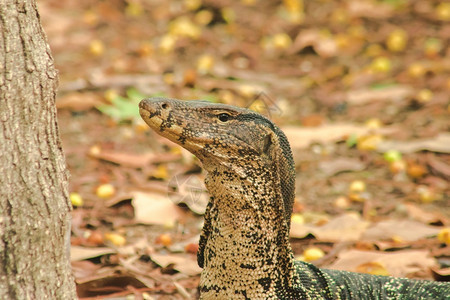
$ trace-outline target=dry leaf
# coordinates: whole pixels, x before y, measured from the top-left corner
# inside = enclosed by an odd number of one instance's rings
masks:
[[[330,37],[326,37],[321,34],[319,30],[313,29],[308,30],[302,30],[297,36],[290,50],[290,53],[294,53],[300,51],[306,47],[310,46],[314,48],[314,49],[320,56],[324,57],[328,57],[335,56],[338,52],[338,48],[335,40]]]
[[[369,222],[361,220],[361,217],[355,214],[344,214],[333,219],[324,225],[320,226],[309,225],[305,224],[305,225],[293,223],[291,225],[291,237],[302,238],[309,234],[313,234],[318,239],[324,241],[357,241],[369,225]]]
[[[428,269],[436,265],[435,259],[428,256],[428,251],[417,250],[413,251],[401,251],[393,253],[389,253],[355,250],[350,250],[346,251],[343,251],[338,254],[338,259],[328,268],[356,272],[361,265],[373,263],[377,263],[385,267],[389,274],[396,277],[405,277],[410,274],[423,270]]]
[[[312,234],[320,240],[335,241],[353,241],[358,240],[363,233],[365,229],[369,226],[369,222],[362,220],[360,216],[356,214],[352,214],[348,213],[337,217],[331,220],[326,224],[313,229]]]
[[[381,19],[390,17],[393,13],[393,6],[383,3],[371,1],[363,0],[355,0],[349,2],[348,7],[349,14],[354,17],[380,18]]]
[[[399,238],[404,241],[415,241],[419,239],[437,235],[440,229],[439,227],[435,227],[423,224],[415,221],[405,220],[386,220],[376,224],[372,227],[366,230],[362,237],[362,239],[370,241],[382,240],[395,238]]]
[[[364,169],[366,167],[364,163],[357,159],[349,158],[342,157],[327,161],[321,161],[319,164],[319,169],[327,176],[331,176],[341,172],[350,171],[360,171]]]
[[[382,88],[384,89],[368,89],[352,90],[348,92],[346,97],[347,103],[354,105],[361,105],[369,103],[375,101],[400,101],[404,100],[413,95],[414,91],[411,87],[407,86],[397,85],[397,86]]]
[[[446,218],[441,214],[431,213],[433,212],[427,212],[417,205],[412,203],[405,203],[404,205],[407,211],[409,217],[418,221],[424,224],[438,223],[442,221],[442,220]]]
[[[56,103],[56,107],[59,109],[69,109],[72,111],[83,111],[91,109],[99,105],[103,104],[102,98],[96,93],[86,92],[83,93],[73,92],[57,98]]]
[[[310,234],[311,234],[315,227],[314,225],[306,224],[301,224],[294,222],[292,222],[291,225],[290,233],[290,237],[295,238],[305,238]]]
[[[392,274],[389,274],[389,273],[384,265],[378,262],[368,262],[370,263],[365,263],[360,265],[356,267],[356,272],[360,273],[364,273],[374,275],[390,276]]]
[[[344,140],[349,136],[353,134],[357,136],[367,135],[370,132],[375,132],[383,134],[388,134],[394,130],[391,128],[382,128],[375,130],[366,127],[362,125],[346,123],[334,123],[336,124],[325,125],[318,127],[309,127],[307,128],[295,126],[286,126],[282,128],[288,139],[292,148],[295,149],[306,148],[313,142],[324,143],[334,142]]]
[[[431,271],[434,279],[438,281],[446,281],[446,282],[450,281],[450,267],[446,268],[440,269],[434,268],[432,268]]]
[[[432,138],[428,139],[422,139],[407,141],[395,141],[397,140],[389,141],[383,140],[378,144],[377,151],[383,153],[389,150],[395,149],[403,153],[411,153],[419,151],[426,150],[434,152],[445,153],[450,153],[450,133],[441,133],[436,136]]]
[[[93,154],[92,152],[90,156],[94,156],[96,158],[115,163],[119,165],[136,168],[140,168],[148,165],[151,160],[156,156],[154,153],[136,154],[108,151],[103,151]]]
[[[191,211],[197,214],[204,214],[206,209],[207,204],[209,200],[209,195],[202,181],[199,176],[195,175],[180,175],[172,177],[168,184],[170,193],[168,195],[171,200],[175,203],[183,203],[187,205]]]
[[[182,210],[178,207],[169,199],[167,195],[156,193],[133,192],[132,203],[135,210],[135,220],[140,223],[147,224],[156,224],[169,226],[173,226],[176,222],[182,218],[184,214]]]
[[[146,153],[142,154],[130,153],[118,152],[101,150],[97,153],[90,153],[90,155],[96,158],[111,162],[120,165],[127,167],[137,168],[141,168],[153,162],[165,162],[172,161],[176,160],[180,158],[180,154],[164,154]]]
[[[129,290],[131,287],[137,289],[146,287],[146,284],[137,279],[135,276],[119,276],[112,274],[109,276],[105,276],[89,281],[81,283],[77,285],[77,295],[81,298],[85,297],[89,297],[101,295],[105,295]]]
[[[192,276],[200,274],[202,270],[197,264],[197,261],[190,255],[172,254],[168,255],[156,254],[151,254],[151,258],[155,263],[164,268],[172,264],[175,266],[173,268],[184,274]]]
[[[70,251],[70,255],[71,261],[76,261],[88,259],[108,254],[116,253],[116,251],[110,248],[104,247],[89,248],[77,246],[71,246]]]
[[[83,260],[81,261],[72,261],[71,263],[73,275],[74,275],[76,279],[81,278],[86,278],[90,276],[93,276],[98,270],[102,268],[102,265],[98,264],[94,264],[93,262],[87,260]]]
[[[444,160],[440,159],[435,155],[428,153],[427,158],[427,162],[431,169],[432,169],[433,173],[438,174],[442,177],[448,180],[450,180],[450,164],[447,164]]]

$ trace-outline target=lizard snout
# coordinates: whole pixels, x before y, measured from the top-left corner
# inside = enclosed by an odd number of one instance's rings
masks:
[[[149,98],[142,100],[139,104],[139,108],[150,112],[155,112],[159,110],[166,110],[172,107],[168,100],[161,98]]]

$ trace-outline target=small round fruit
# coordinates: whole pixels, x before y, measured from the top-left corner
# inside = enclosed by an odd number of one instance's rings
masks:
[[[105,240],[109,241],[116,246],[121,246],[125,245],[126,241],[125,237],[122,236],[116,233],[106,233],[105,236]]]
[[[397,30],[392,31],[388,38],[386,42],[386,44],[389,50],[393,52],[399,52],[403,51],[406,47],[407,42],[408,38],[406,31],[405,31],[401,29],[397,29]]]
[[[402,153],[397,150],[387,150],[389,151],[385,152],[383,156],[386,161],[392,163],[390,162],[400,161],[402,158]]]
[[[161,234],[161,235],[157,237],[155,242],[158,244],[161,244],[167,247],[171,245],[173,241],[172,242],[172,237],[168,234]]]
[[[352,193],[360,193],[365,191],[366,190],[366,186],[365,182],[364,182],[360,180],[355,180],[350,184],[349,191]]]
[[[115,194],[115,187],[111,184],[103,184],[99,186],[96,191],[96,195],[101,198],[109,198]]]
[[[325,254],[323,250],[319,248],[315,247],[312,247],[307,249],[303,252],[304,260],[307,261],[313,261],[322,258]]]
[[[444,228],[439,232],[437,237],[440,242],[450,245],[450,227],[446,227],[448,228]]]
[[[83,199],[79,193],[73,192],[74,193],[70,193],[70,198],[72,205],[76,207],[81,206],[83,206],[84,202]]]

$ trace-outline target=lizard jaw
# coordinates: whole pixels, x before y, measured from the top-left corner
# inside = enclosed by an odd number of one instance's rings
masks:
[[[139,104],[139,112],[142,118],[150,128],[160,135],[181,146],[197,156],[198,150],[202,148],[202,144],[194,141],[187,141],[182,138],[183,132],[183,126],[169,122],[171,112],[173,104],[168,100],[163,98],[151,98],[142,100]]]

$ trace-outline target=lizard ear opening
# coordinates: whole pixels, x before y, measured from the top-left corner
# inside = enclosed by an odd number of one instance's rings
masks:
[[[262,153],[267,154],[269,150],[271,145],[272,145],[272,139],[270,134],[269,134],[264,138],[263,143]]]
[[[270,156],[270,150],[273,143],[271,132],[262,139],[258,141],[256,146],[257,150],[260,155],[269,156]]]

